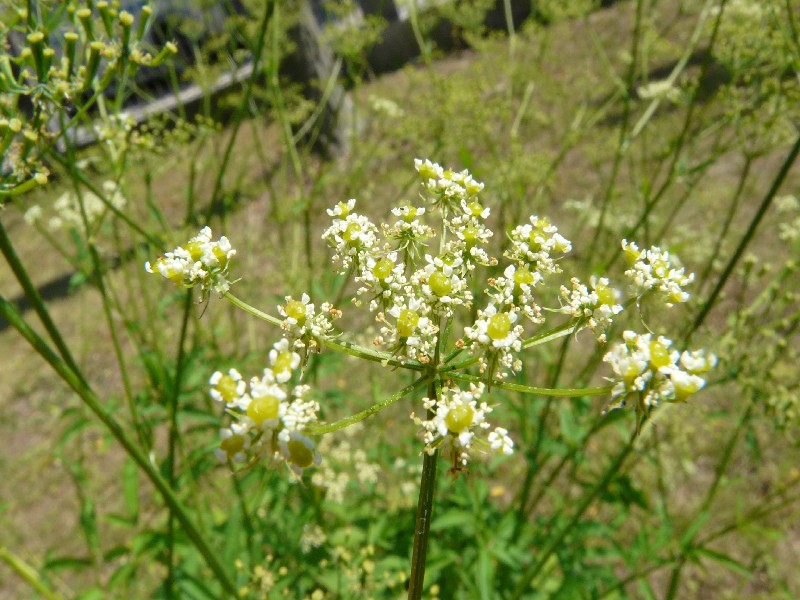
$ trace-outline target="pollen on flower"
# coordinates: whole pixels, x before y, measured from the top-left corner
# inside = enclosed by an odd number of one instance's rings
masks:
[[[694,273],[686,275],[685,268],[673,265],[674,257],[667,251],[662,251],[658,246],[653,246],[649,249],[639,251],[635,243],[622,240],[622,248],[631,267],[625,273],[633,285],[637,295],[641,295],[652,290],[658,292],[668,307],[673,304],[686,302],[689,298],[689,294],[682,289],[689,284],[694,280]]]
[[[411,418],[420,428],[420,433],[426,451],[430,453],[441,447],[452,454],[454,462],[466,466],[476,452],[503,454],[507,455],[513,453],[513,442],[508,438],[506,429],[498,428],[488,434],[486,433],[491,426],[485,416],[493,410],[481,399],[486,387],[480,383],[476,385],[471,384],[469,390],[462,390],[456,387],[442,388],[441,398],[423,398],[423,406],[431,416],[424,420],[412,414]]]
[[[664,402],[683,402],[704,387],[705,381],[699,374],[707,372],[716,362],[717,358],[702,351],[685,352],[681,353],[672,348],[672,341],[662,336],[657,337],[652,334],[638,334],[632,331],[624,331],[623,342],[614,344],[603,358],[610,366],[614,373],[612,395],[617,402],[617,406],[624,406],[629,396],[636,399],[637,412],[645,414],[653,407]]]
[[[218,458],[224,462],[228,460],[243,462],[250,458],[261,456],[285,462],[295,476],[301,476],[305,468],[319,464],[320,458],[313,441],[302,432],[317,422],[318,402],[307,397],[311,388],[306,385],[288,385],[292,370],[299,366],[300,357],[289,349],[288,340],[284,339],[273,346],[270,359],[273,368],[265,368],[261,376],[251,378],[248,386],[236,369],[232,369],[227,373],[215,372],[209,380],[210,392],[215,399],[226,404],[228,414],[233,418],[230,426],[221,430],[221,445],[215,452]],[[275,365],[281,367],[276,374]],[[288,369],[289,377],[283,375]]]
[[[212,241],[212,230],[206,226],[186,244],[166,253],[153,264],[149,262],[145,263],[145,269],[150,273],[159,274],[181,287],[190,288],[200,285],[201,295],[204,300],[212,291],[222,296],[229,290],[231,283],[226,277],[230,259],[237,253],[225,236],[216,241]]]

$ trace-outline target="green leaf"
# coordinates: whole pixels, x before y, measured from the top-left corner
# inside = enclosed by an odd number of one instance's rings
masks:
[[[451,510],[439,515],[435,515],[431,527],[431,531],[438,531],[450,529],[461,529],[466,535],[470,535],[474,528],[475,515],[471,511]]]
[[[241,555],[241,509],[238,503],[231,508],[225,530],[223,552],[223,557],[226,563],[231,564]]]
[[[131,517],[127,515],[123,515],[115,513],[110,513],[102,516],[103,520],[116,525],[124,528],[129,529],[135,525],[135,521]]]
[[[43,565],[43,570],[54,571],[68,570],[69,569],[81,570],[92,566],[92,562],[89,558],[81,557],[75,557],[63,556],[65,557],[48,558]]]
[[[104,600],[108,597],[107,592],[101,589],[93,587],[84,591],[74,598],[77,600]]]
[[[704,511],[699,513],[692,523],[689,526],[680,539],[680,543],[681,547],[685,547],[690,544],[709,517],[708,511]]]
[[[492,584],[494,577],[494,563],[489,552],[486,548],[481,548],[478,555],[477,584],[480,594],[482,600],[489,600],[494,597]]]
[[[694,553],[703,557],[711,560],[748,579],[752,578],[753,574],[751,570],[744,564],[730,556],[720,552],[704,547],[698,547],[693,550]]]
[[[568,442],[570,446],[576,446],[584,436],[584,428],[580,426],[575,418],[575,412],[572,406],[564,405],[559,408],[560,429],[563,439]]]

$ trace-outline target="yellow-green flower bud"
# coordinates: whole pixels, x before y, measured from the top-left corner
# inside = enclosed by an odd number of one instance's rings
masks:
[[[383,281],[392,274],[395,264],[389,257],[384,257],[376,262],[372,269],[372,273],[378,280]]]
[[[449,431],[455,434],[460,434],[471,426],[474,415],[474,409],[470,406],[466,404],[461,404],[449,410],[445,418],[445,422]]]
[[[429,277],[428,284],[432,292],[439,297],[447,296],[452,290],[452,282],[450,278],[441,271],[434,271]]]
[[[487,334],[491,339],[498,340],[506,338],[511,328],[512,322],[510,316],[506,313],[497,313],[490,318],[487,327]]]
[[[279,409],[279,401],[277,397],[270,395],[266,395],[252,399],[246,411],[248,417],[254,421],[257,425],[261,425],[265,421],[278,418]]]
[[[286,316],[295,319],[300,326],[303,326],[306,320],[306,308],[304,303],[299,300],[289,300],[284,307],[284,312]]]
[[[413,333],[419,322],[420,318],[419,314],[416,311],[406,308],[401,310],[400,314],[397,321],[397,332],[400,337],[405,338],[412,336]]]

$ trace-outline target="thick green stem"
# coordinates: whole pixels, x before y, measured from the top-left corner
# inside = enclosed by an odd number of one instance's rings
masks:
[[[427,551],[428,542],[432,517],[437,466],[439,453],[437,448],[433,453],[423,452],[423,465],[415,524],[412,558],[411,573],[409,583],[408,600],[418,600],[422,598]],[[433,381],[429,385],[429,397],[434,398],[437,392]]]

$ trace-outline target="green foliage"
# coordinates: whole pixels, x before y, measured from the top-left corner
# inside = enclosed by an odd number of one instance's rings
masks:
[[[562,266],[582,277],[599,272],[622,278],[620,237],[669,248],[697,275],[691,302],[666,318],[644,303],[643,324],[658,333],[706,314],[676,345],[703,340],[721,359],[703,396],[656,410],[635,442],[631,413],[604,410],[608,400],[556,398],[492,390],[505,409],[496,413],[518,443],[516,456],[448,473],[443,461],[437,484],[425,581],[426,598],[566,598],[797,597],[800,583],[787,552],[798,507],[798,232],[797,171],[790,169],[771,211],[755,225],[751,218],[798,134],[798,35],[800,12],[792,2],[725,1],[721,14],[703,2],[621,2],[593,13],[596,2],[537,2],[539,23],[518,27],[514,38],[486,36],[480,26],[489,2],[460,2],[413,14],[424,61],[367,84],[367,55],[386,23],[370,18],[357,30],[331,28],[326,34],[348,68],[359,135],[345,159],[325,162],[291,131],[312,122],[318,106],[279,77],[280,61],[293,50],[286,32],[297,19],[294,6],[247,2],[249,15],[230,17],[210,35],[191,19],[174,23],[175,41],[200,42],[180,81],[206,82],[255,55],[258,77],[216,100],[204,99],[198,120],[182,112],[134,127],[120,115],[127,97],[137,94],[134,72],[160,61],[158,48],[136,63],[138,13],[126,47],[118,14],[107,24],[96,1],[90,30],[111,54],[93,70],[89,28],[77,15],[88,3],[4,3],[1,34],[24,40],[22,55],[5,44],[0,59],[0,141],[3,151],[1,241],[8,268],[1,273],[3,314],[10,324],[18,311],[8,297],[20,286],[30,308],[21,318],[42,327],[2,330],[4,432],[11,451],[0,458],[3,580],[16,598],[218,598],[240,589],[245,597],[397,598],[406,596],[421,465],[409,404],[395,403],[367,420],[318,440],[325,461],[299,484],[264,463],[233,472],[213,459],[223,412],[207,396],[208,374],[233,365],[250,374],[263,369],[278,328],[244,319],[213,296],[205,306],[143,272],[142,264],[190,237],[205,223],[241,241],[231,270],[241,294],[273,313],[289,294],[341,300],[352,290],[333,272],[318,236],[328,206],[356,195],[377,221],[402,198],[417,201],[407,168],[416,155],[469,169],[488,186],[497,241],[531,213],[549,215],[580,250]],[[326,350],[311,358],[306,373],[329,423],[381,402],[412,381]],[[531,362],[515,383],[555,388],[605,385],[602,355],[585,332],[531,347]],[[473,49],[435,62],[429,33],[443,16],[461,28]],[[47,125],[98,127],[103,143],[81,151]],[[59,56],[45,53],[63,27],[78,34],[72,78]],[[40,298],[35,287],[56,271],[68,275],[69,296]],[[724,266],[744,239],[749,253],[724,280]],[[537,303],[559,309],[559,290],[543,291]],[[725,284],[709,313],[702,311],[719,282]],[[371,324],[352,318],[347,330],[367,332]]]

